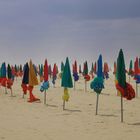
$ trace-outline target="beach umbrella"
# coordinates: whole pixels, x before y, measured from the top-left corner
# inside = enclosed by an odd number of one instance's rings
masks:
[[[114,64],[114,70],[113,74],[115,75],[117,70],[117,65],[115,61]]]
[[[12,87],[13,83],[12,76],[12,70],[10,65],[8,63],[7,72],[7,79],[8,77],[7,82],[7,88],[11,90],[11,97],[15,97],[13,96]]]
[[[96,63],[95,61],[94,68],[94,74],[98,73],[97,72],[97,68]]]
[[[19,72],[20,70],[19,75],[21,78],[23,76],[23,72],[22,65],[20,65]]]
[[[61,79],[63,74],[64,68],[64,64],[65,63],[61,62],[61,70],[60,77]]]
[[[44,69],[44,81],[41,86],[40,91],[43,92],[44,92],[44,104],[46,104],[46,89],[47,91],[49,87],[48,74],[48,66],[47,59],[45,60]]]
[[[128,76],[129,74],[129,84],[130,82],[130,76],[133,76],[134,75],[133,68],[133,64],[132,60],[130,60],[129,69]]]
[[[7,73],[6,75],[7,72],[6,65],[5,61],[3,64],[2,62],[1,71],[1,84],[4,88],[5,86],[5,94],[7,94],[7,90],[6,86],[7,82]]]
[[[93,62],[91,68],[90,73],[92,77],[93,80],[94,76],[93,74],[94,72],[94,67]]]
[[[81,74],[82,73],[81,66],[80,64],[79,66],[79,74]]]
[[[55,88],[55,82],[57,78],[57,67],[55,62],[53,69],[52,77],[53,75],[52,80],[52,82]]]
[[[67,56],[66,60],[63,73],[61,84],[62,87],[64,87],[63,104],[63,111],[65,108],[65,102],[69,100],[69,97],[68,88],[73,88],[73,85],[71,73],[69,61],[68,57]]]
[[[38,81],[34,68],[31,60],[30,59],[29,66],[29,84],[28,88],[30,96],[28,103],[29,102],[33,102],[41,100],[37,98],[33,95],[32,91],[34,87],[34,86],[38,85]]]
[[[85,81],[85,93],[87,90],[87,83],[90,79],[90,76],[88,74],[88,64],[86,60],[84,64],[83,74]]]
[[[27,62],[24,66],[23,70],[23,74],[22,85],[21,86],[23,90],[23,97],[24,99],[24,95],[28,94],[27,93],[27,87],[28,89],[27,85],[29,84],[29,66]]]
[[[52,76],[52,69],[50,64],[48,67],[48,72],[50,79]]]
[[[125,64],[124,57],[122,49],[121,49],[118,56],[117,61],[117,75],[116,79],[117,77],[117,82],[116,86],[117,90],[121,93],[121,122],[123,122],[123,97],[127,99],[128,100],[130,100],[134,98],[135,96],[135,92],[131,85],[126,82],[126,77]]]
[[[93,89],[96,93],[97,96],[96,101],[96,116],[98,113],[98,108],[99,96],[101,92],[104,87],[103,73],[102,70],[102,55],[100,55],[97,62],[98,64],[97,75],[96,79],[95,77],[94,79],[91,83],[90,85],[91,89]]]
[[[109,71],[109,68],[107,63],[105,61],[104,66],[104,78],[108,79],[109,77],[109,73],[108,75]]]
[[[41,64],[40,67],[39,75],[40,77],[40,82],[43,82],[43,64]]]
[[[74,83],[74,91],[75,89],[75,85],[76,83],[79,79],[77,68],[77,62],[76,59],[73,65],[73,71]]]
[[[134,78],[136,81],[136,95],[138,98],[138,85],[140,82],[140,74],[139,61],[138,57],[137,56],[134,64],[134,76],[135,74]]]

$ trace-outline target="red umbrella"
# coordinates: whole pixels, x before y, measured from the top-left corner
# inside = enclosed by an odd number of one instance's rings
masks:
[[[47,59],[45,60],[44,69],[44,80],[45,82],[48,81],[48,66]]]

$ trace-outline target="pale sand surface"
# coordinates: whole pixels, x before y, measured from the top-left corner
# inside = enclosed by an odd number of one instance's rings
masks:
[[[33,93],[41,99],[41,103],[27,103],[28,95],[23,100],[22,97],[21,81],[18,77],[18,81],[15,81],[13,88],[14,93],[17,97],[10,97],[10,94],[4,94],[4,88],[0,88],[0,140],[140,140],[140,98],[133,99],[132,101],[128,101],[124,99],[124,123],[120,123],[120,97],[116,96],[116,91],[114,83],[114,78],[113,76],[107,81],[105,81],[105,88],[100,96],[99,101],[99,115],[95,116],[96,95],[89,87],[87,93],[84,92],[84,81],[80,80],[76,85],[76,90],[70,89],[70,99],[68,103],[66,103],[66,109],[68,110],[62,111],[62,102],[63,88],[60,87],[60,80],[57,80],[56,88],[50,87],[47,93],[47,100],[48,106],[43,105],[43,99],[44,95],[39,90],[39,86],[34,89]],[[133,85],[135,88],[135,84],[133,80]]]

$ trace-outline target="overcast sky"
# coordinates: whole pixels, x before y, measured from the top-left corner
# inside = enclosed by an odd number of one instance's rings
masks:
[[[71,61],[76,59],[80,62],[87,60],[91,62],[96,60],[101,52],[103,56],[104,61],[108,61],[111,65],[116,58],[118,54],[119,49],[123,48],[126,60],[129,61],[132,57],[133,59],[137,56],[140,56],[140,0],[0,0],[0,62],[6,61],[13,64],[16,63],[24,63],[31,58],[34,63],[44,63],[44,59],[47,58],[50,63],[56,62],[60,63],[63,59],[64,61],[66,56],[69,56]]]

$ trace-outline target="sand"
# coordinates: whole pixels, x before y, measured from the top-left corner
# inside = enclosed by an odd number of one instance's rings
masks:
[[[44,105],[43,101],[44,95],[39,90],[39,86],[34,89],[33,93],[41,99],[41,103],[28,103],[28,94],[23,100],[22,97],[21,80],[20,78],[14,83],[13,90],[15,97],[10,97],[10,94],[4,94],[4,90],[3,86],[0,90],[0,140],[133,140],[140,140],[140,98],[136,98],[131,101],[124,100],[124,123],[120,123],[120,97],[116,96],[116,91],[114,83],[114,75],[109,80],[105,81],[105,88],[99,98],[99,115],[95,116],[96,94],[89,88],[87,93],[84,92],[84,80],[82,79],[76,83],[76,90],[70,89],[70,100],[66,104],[66,109],[64,112],[62,106],[63,101],[62,100],[63,90],[60,86],[60,80],[61,79],[57,80],[56,88],[50,87],[47,93],[47,100],[48,106]],[[135,88],[135,82],[131,79],[131,80]],[[90,83],[88,82],[88,87]]]

